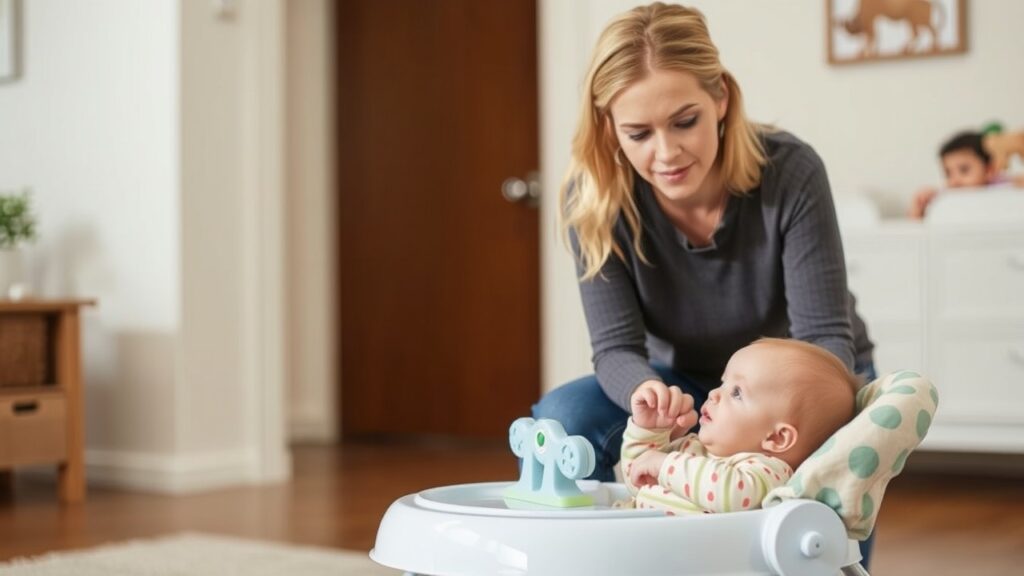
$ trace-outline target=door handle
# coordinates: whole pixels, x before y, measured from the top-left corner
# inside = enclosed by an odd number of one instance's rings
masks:
[[[508,201],[512,203],[521,203],[531,207],[536,207],[540,201],[541,187],[539,179],[539,173],[535,171],[531,171],[527,175],[525,179],[514,177],[507,178],[502,184],[501,188],[502,196]]]

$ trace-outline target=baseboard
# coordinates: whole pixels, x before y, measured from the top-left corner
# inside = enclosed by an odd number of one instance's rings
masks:
[[[225,487],[257,483],[262,481],[257,454],[254,450],[244,450],[182,455],[174,455],[94,449],[88,449],[85,454],[87,480],[90,485],[98,485],[169,494],[183,494],[199,492]]]

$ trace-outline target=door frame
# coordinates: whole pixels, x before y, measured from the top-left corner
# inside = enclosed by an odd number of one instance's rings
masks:
[[[285,122],[284,105],[286,0],[266,0],[244,5],[252,24],[243,27],[245,59],[247,63],[246,83],[251,85],[243,105],[243,123],[251,132],[250,144],[241,151],[251,201],[241,215],[243,239],[243,269],[246,291],[239,296],[243,304],[242,322],[249,336],[242,342],[243,373],[252,385],[252,393],[247,395],[245,410],[247,416],[246,437],[253,453],[250,479],[261,484],[287,479],[291,473],[291,460],[286,435],[285,368],[287,360],[285,352],[285,252],[287,247],[283,214],[285,190]]]

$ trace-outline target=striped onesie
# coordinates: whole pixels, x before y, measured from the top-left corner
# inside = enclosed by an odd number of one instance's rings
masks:
[[[789,465],[780,459],[757,453],[739,453],[725,458],[708,454],[694,432],[672,441],[669,429],[649,430],[636,425],[630,417],[624,436],[621,461],[627,487],[634,498],[629,507],[662,509],[671,514],[691,514],[739,511],[760,508],[762,501],[771,490],[786,483],[793,473]],[[634,460],[648,450],[658,450],[669,454],[662,465],[658,475],[658,485],[636,487],[629,481],[629,469]]]

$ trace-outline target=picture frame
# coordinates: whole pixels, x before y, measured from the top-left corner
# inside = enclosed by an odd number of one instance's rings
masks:
[[[0,83],[10,81],[17,77],[19,71],[18,66],[18,11],[17,0],[0,0]]]
[[[827,10],[826,29],[829,64],[836,65],[913,58],[941,56],[965,53],[967,49],[967,0],[825,0]]]

